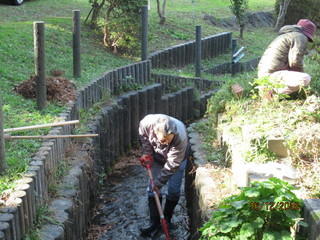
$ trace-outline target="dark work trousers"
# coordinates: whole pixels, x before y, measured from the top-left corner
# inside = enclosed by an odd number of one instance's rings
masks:
[[[186,167],[187,162],[185,158],[181,163],[179,168],[170,178],[168,182],[168,187],[167,191],[166,198],[174,202],[179,200],[180,195],[181,191],[182,180],[184,175],[184,171]],[[151,171],[153,175],[153,178],[156,179],[160,173],[162,168],[164,167],[164,164],[160,163],[157,161],[153,161],[151,168]],[[155,194],[152,192],[150,192],[151,186],[150,184],[147,189],[148,193],[148,196],[152,196]],[[161,191],[162,187],[160,190],[160,195],[162,194]]]

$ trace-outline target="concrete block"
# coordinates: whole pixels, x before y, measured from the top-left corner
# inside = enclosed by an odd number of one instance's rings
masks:
[[[46,224],[39,233],[39,238],[42,240],[64,240],[64,230],[62,226],[51,224]]]
[[[289,155],[288,150],[288,148],[284,146],[284,140],[281,138],[269,138],[267,142],[268,150],[276,154],[277,156],[282,157],[287,157]]]
[[[308,235],[308,240],[320,240],[320,199],[308,199],[304,200],[304,220],[308,223],[308,227],[303,231]]]

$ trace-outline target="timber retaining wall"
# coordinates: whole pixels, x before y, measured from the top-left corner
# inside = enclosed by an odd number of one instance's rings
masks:
[[[96,170],[95,174],[106,172],[111,169],[117,158],[129,150],[133,146],[138,144],[138,126],[139,122],[146,114],[155,113],[164,113],[186,121],[192,120],[204,113],[199,109],[201,105],[197,103],[205,102],[211,96],[208,93],[201,96],[200,101],[194,101],[193,87],[186,87],[176,92],[162,95],[162,84],[154,84],[137,91],[132,91],[116,97],[114,101],[107,104],[101,108],[101,113],[97,118],[90,126],[91,132],[99,134],[99,137],[91,139],[87,146],[88,151],[81,154],[87,155],[91,162],[90,164],[82,161],[76,161],[70,173],[67,177],[62,180],[58,198],[51,202],[50,209],[55,212],[54,219],[61,224],[46,224],[40,231],[41,239],[63,239],[67,240],[82,239],[85,237],[85,227],[89,222],[91,214],[92,200],[97,197],[95,190],[99,188],[97,183],[99,179],[92,172],[92,168]],[[194,113],[200,114],[196,117]],[[60,215],[64,216],[61,220]]]
[[[195,63],[195,41],[192,41],[178,45],[156,52],[152,53],[148,58],[151,62],[153,68],[162,68],[183,67],[189,64]],[[226,32],[206,37],[201,39],[201,59],[209,59],[228,52],[231,54],[231,50],[232,32]]]
[[[44,140],[42,146],[32,159],[27,172],[15,183],[16,187],[8,194],[6,202],[0,211],[0,240],[21,240],[24,235],[29,233],[35,223],[38,208],[49,205],[49,209],[54,212],[53,217],[59,224],[47,224],[38,232],[44,240],[55,239],[83,239],[85,235],[85,230],[89,220],[92,204],[98,192],[89,190],[98,184],[98,176],[88,176],[87,162],[75,161],[70,173],[61,182],[61,188],[59,192],[59,198],[49,201],[48,194],[51,180],[55,178],[55,172],[60,162],[64,161],[65,150],[72,144],[69,138]],[[205,112],[207,100],[217,89],[210,89],[198,99],[194,99],[194,87],[186,87],[176,92],[163,94],[162,89],[169,89],[170,84],[179,84],[178,79],[166,83],[147,86],[143,89],[116,97],[114,105],[107,106],[102,109],[102,117],[97,118],[101,121],[98,125],[93,125],[92,132],[99,132],[100,138],[89,139],[89,150],[81,153],[95,160],[93,164],[98,170],[103,166],[104,171],[109,170],[118,156],[128,150],[132,145],[137,143],[137,131],[138,121],[146,114],[159,112],[166,113],[186,121],[191,121],[202,116]],[[134,84],[146,85],[154,82],[151,77],[151,62],[146,60],[106,72],[100,77],[95,79],[79,90],[77,100],[67,108],[65,112],[58,116],[63,121],[79,119],[82,112],[86,112],[96,103],[104,99],[107,90],[113,97],[123,91],[127,85]],[[55,127],[50,130],[49,135],[71,135],[75,126],[68,125],[60,127]],[[208,80],[196,79],[198,85],[206,85]],[[119,138],[114,137],[121,133],[127,132]],[[130,120],[130,124],[126,121]]]
[[[50,182],[56,178],[55,172],[60,163],[64,161],[65,153],[72,143],[69,138],[44,140],[39,150],[32,159],[27,172],[23,174],[22,178],[15,182],[16,187],[12,191],[7,193],[7,200],[0,210],[0,240],[19,240],[33,228],[37,217],[37,210],[44,206],[49,206],[57,223],[46,224],[39,230],[40,238],[47,240],[53,239],[62,240],[84,239],[94,200],[98,196],[99,182],[99,174],[109,170],[119,156],[125,152],[138,142],[137,127],[140,119],[148,113],[165,113],[189,122],[202,117],[206,110],[207,99],[216,91],[222,82],[217,81],[210,81],[199,78],[184,78],[165,75],[151,74],[151,68],[181,66],[194,62],[194,42],[170,48],[150,55],[150,60],[139,62],[105,72],[103,75],[91,81],[78,91],[77,100],[68,106],[66,111],[58,116],[63,122],[80,118],[81,113],[86,112],[95,104],[105,99],[108,94],[114,97],[114,101],[102,107],[101,112],[94,123],[90,124],[91,132],[100,134],[98,138],[89,138],[72,162],[72,166],[68,174],[62,179],[56,199],[49,199]],[[231,33],[224,33],[202,39],[203,53],[203,58],[213,57],[230,50]],[[50,130],[49,135],[65,135],[72,134],[75,126],[67,125],[60,127],[55,127]],[[143,86],[142,90],[121,94],[129,87],[136,84]],[[194,97],[196,90],[202,93],[198,99]],[[172,87],[174,84],[181,89],[173,92]],[[181,84],[191,81],[193,86]]]

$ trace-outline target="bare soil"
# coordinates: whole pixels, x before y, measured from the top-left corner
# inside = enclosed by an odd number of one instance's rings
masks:
[[[52,70],[51,72],[52,76],[46,78],[47,96],[47,100],[51,102],[57,101],[61,103],[68,103],[76,99],[76,88],[73,82],[66,78],[62,77],[63,72],[58,70]],[[36,76],[32,75],[29,79],[20,83],[19,85],[14,87],[13,91],[21,95],[25,98],[30,99],[36,97]]]

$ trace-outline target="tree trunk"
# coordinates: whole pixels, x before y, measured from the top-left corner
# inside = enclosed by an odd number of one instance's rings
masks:
[[[164,24],[166,19],[165,14],[166,0],[163,0],[162,9],[160,9],[160,0],[157,0],[157,9],[158,15],[160,19],[159,24],[163,25]]]
[[[239,38],[242,39],[243,39],[243,34],[245,26],[246,25],[240,25],[240,29]]]
[[[93,10],[92,9],[91,25],[91,26],[95,27],[97,25],[97,21],[100,14],[100,12],[104,5],[106,0],[104,0],[100,3],[102,4],[98,4],[95,0],[92,6]]]
[[[275,24],[274,31],[277,32],[278,32],[283,25],[284,19],[287,12],[288,7],[291,1],[292,0],[281,0],[279,3],[279,13],[277,19],[276,26]]]

